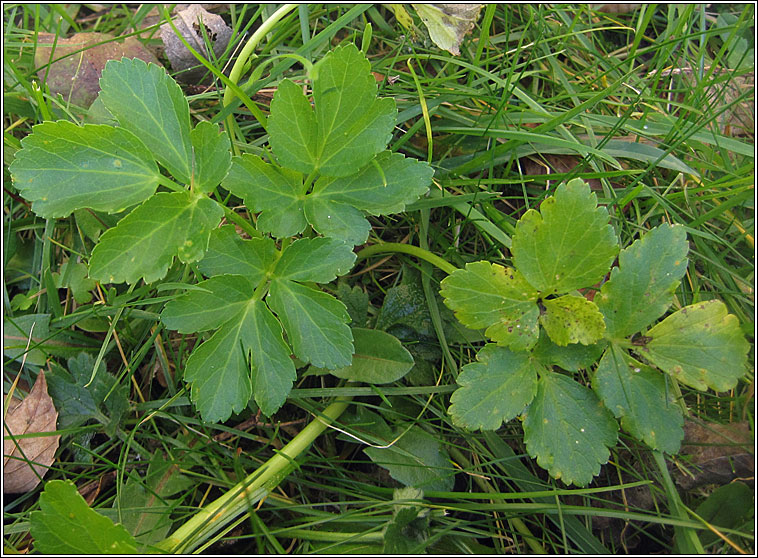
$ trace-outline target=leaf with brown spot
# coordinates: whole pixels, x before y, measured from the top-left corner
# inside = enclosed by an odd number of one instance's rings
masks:
[[[29,492],[37,486],[55,459],[55,453],[59,445],[60,435],[48,436],[38,436],[18,439],[12,437],[28,434],[55,432],[58,414],[48,393],[44,372],[40,371],[33,388],[24,400],[13,399],[9,402],[4,424],[3,489],[4,493],[22,493]]]

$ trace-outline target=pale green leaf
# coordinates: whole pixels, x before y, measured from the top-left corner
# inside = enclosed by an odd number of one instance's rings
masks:
[[[367,165],[356,174],[341,178],[323,177],[316,182],[312,196],[324,200],[347,204],[373,215],[391,214],[403,211],[406,205],[414,201],[428,190],[434,171],[428,164],[412,159],[406,158],[401,154],[384,151],[378,155],[372,163]]]
[[[441,292],[445,303],[463,324],[471,328],[487,328],[485,334],[501,345],[509,347],[514,350],[525,350],[534,346],[538,339],[538,327],[537,323],[539,311],[536,301],[538,294],[526,281],[518,271],[484,261],[468,263],[464,270],[457,270],[442,281]]]
[[[408,425],[399,425],[395,436],[402,434],[396,442],[387,448],[366,447],[364,451],[371,459],[375,463],[387,469],[394,479],[406,485],[432,491],[447,491],[452,490],[454,482],[454,470],[445,451],[441,444],[439,439],[428,433],[420,427],[415,425],[406,431]]]
[[[121,127],[132,132],[139,137],[158,161],[179,181],[189,184],[192,171],[192,150],[190,138],[190,119],[188,102],[178,84],[160,67],[140,60],[124,58],[120,61],[112,60],[107,62],[100,80],[100,97],[108,110],[118,121]]]
[[[207,121],[200,121],[190,133],[193,155],[192,182],[194,191],[207,192],[211,191],[222,182],[230,169],[231,163],[230,141],[228,135],[220,131],[218,124],[213,124]]]
[[[158,185],[160,175],[152,153],[138,138],[128,130],[102,125],[89,125],[79,126],[67,121],[41,123],[33,127],[32,133],[21,140],[22,148],[9,168],[16,187],[22,196],[31,201],[33,211],[43,218],[66,217],[76,209],[87,208],[114,213],[121,211],[152,196]]]
[[[99,344],[98,340],[85,341],[80,337],[75,337],[66,329],[50,329],[50,314],[39,313],[12,317],[7,315],[3,318],[3,352],[6,357],[20,362],[24,360],[27,365],[43,366],[48,359],[48,355],[54,355],[68,357],[76,356],[83,350],[96,348]]]
[[[682,383],[701,390],[711,388],[717,391],[726,391],[736,386],[738,379],[744,376],[746,371],[747,354],[750,347],[740,328],[738,319],[727,311],[726,306],[720,301],[712,300],[687,306],[676,312],[649,330],[647,334],[653,340],[637,350],[640,355],[672,376]]]
[[[665,313],[673,301],[673,293],[687,269],[687,259],[688,245],[684,226],[664,224],[649,231],[619,254],[619,266],[613,269],[610,279],[603,286],[595,301],[605,318],[607,338],[615,339],[623,339],[641,331]]]
[[[306,218],[316,231],[323,235],[338,239],[353,245],[365,243],[371,228],[370,224],[359,210],[346,204],[331,202],[312,196],[307,196],[304,207]]]
[[[90,263],[90,277],[103,282],[116,283],[120,282],[135,283],[142,278],[147,284],[164,277],[175,256],[185,263],[193,262],[202,258],[207,248],[211,230],[217,226],[223,216],[223,210],[218,203],[203,195],[196,195],[186,192],[159,193],[149,199],[119,222],[117,226],[105,232],[93,251]]]
[[[39,499],[40,510],[30,513],[30,533],[34,540],[34,549],[42,554],[136,554],[136,542],[122,525],[116,525],[110,520],[89,507],[77,490],[76,486],[71,481],[53,480],[45,483],[45,489]]]
[[[353,45],[339,46],[315,66],[312,83],[315,110],[310,105],[301,88],[288,80],[283,80],[279,85],[272,101],[268,129],[272,149],[282,165],[306,174],[316,171],[325,176],[347,176],[356,172],[387,146],[396,120],[397,112],[393,98],[376,99],[377,87],[368,59]]]
[[[449,410],[455,424],[473,430],[495,430],[508,421],[516,417],[534,398],[537,388],[537,366],[529,353],[523,351],[515,352],[493,344],[488,344],[477,353],[477,362],[468,364],[463,367],[456,381],[460,388],[453,393]]]
[[[284,250],[273,271],[273,277],[295,281],[306,281],[321,283],[329,283],[338,276],[346,274],[352,269],[356,256],[349,245],[337,240],[326,238],[302,238],[292,243]]]
[[[603,316],[594,303],[581,296],[565,295],[557,298],[543,300],[544,311],[540,316],[539,320],[554,343],[560,346],[565,346],[571,343],[580,343],[584,345],[592,345],[601,339],[605,330]]]
[[[480,11],[484,4],[445,4],[441,5],[425,4],[412,4],[422,21],[429,31],[430,37],[437,46],[448,51],[454,55],[460,55],[459,48],[465,35],[473,29]]]
[[[414,359],[397,338],[387,333],[377,330],[358,328],[353,328],[352,332],[354,340],[355,352],[350,366],[335,369],[330,371],[335,376],[353,381],[377,384],[391,383],[405,376],[414,365]]]
[[[263,161],[257,156],[246,154],[240,157],[234,157],[231,168],[222,186],[243,199],[248,207],[262,213],[258,221],[258,229],[271,234],[276,237],[285,237],[297,235],[303,231],[307,224],[303,210],[303,178],[300,173],[276,167]]]
[[[273,279],[267,301],[282,323],[296,356],[302,360],[311,363],[317,367],[332,369],[349,365],[354,349],[351,330],[346,324],[350,319],[345,306],[331,295],[287,280]]]
[[[592,285],[600,281],[608,271],[618,251],[617,239],[611,226],[607,210],[597,206],[597,197],[582,179],[575,179],[559,186],[554,195],[543,201],[538,212],[530,209],[517,223],[516,232],[512,240],[512,250],[515,267],[522,273],[528,282],[544,296],[554,293],[561,294]]]
[[[623,350],[612,344],[602,357],[592,381],[592,387],[606,405],[621,422],[623,429],[653,449],[673,454],[679,451],[680,444],[684,436],[682,411],[674,400],[674,394],[667,389],[665,377],[662,373],[636,361]]]
[[[565,375],[557,373],[549,373],[541,376],[538,382],[537,393],[527,410],[524,425],[525,442],[529,456],[536,457],[539,465],[548,470],[552,477],[563,480],[566,484],[587,485],[600,470],[600,466],[608,460],[610,447],[616,443],[618,426],[612,415],[600,402],[593,392]]]
[[[268,238],[252,239],[244,240],[237,234],[234,225],[225,225],[211,231],[207,252],[204,257],[199,263],[199,268],[202,273],[209,276],[226,274],[243,276],[253,284],[258,284],[271,269],[275,260],[276,247],[273,241]]]

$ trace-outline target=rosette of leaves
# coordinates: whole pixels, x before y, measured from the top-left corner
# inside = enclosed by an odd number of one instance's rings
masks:
[[[392,98],[377,98],[377,86],[366,57],[354,45],[338,46],[310,70],[312,98],[308,98],[300,85],[288,79],[281,81],[273,98],[267,128],[273,159],[268,163],[257,155],[247,154],[234,158],[230,171],[222,186],[242,198],[248,207],[260,213],[257,223],[258,229],[280,239],[300,234],[310,225],[317,233],[355,245],[366,241],[370,228],[366,215],[381,215],[403,211],[406,205],[428,190],[433,171],[428,164],[386,150],[396,123],[397,109]]]
[[[609,448],[616,444],[619,426],[655,450],[676,453],[683,437],[681,406],[672,398],[675,391],[668,383],[674,380],[697,389],[729,390],[744,375],[748,346],[735,316],[729,315],[723,303],[713,300],[685,307],[656,324],[673,303],[675,289],[686,271],[688,246],[683,226],[662,225],[648,231],[618,255],[618,265],[610,269],[618,252],[618,242],[608,220],[608,214],[580,178],[562,185],[536,210],[530,208],[518,222],[512,241],[513,268],[484,261],[470,263],[441,282],[443,299],[465,326],[480,329],[492,341],[479,351],[476,362],[462,367],[449,411],[455,424],[472,429],[493,430],[521,414],[527,450],[552,476],[577,485],[587,484],[609,458]],[[610,277],[591,301],[577,291],[601,282],[610,271]],[[591,372],[591,387],[584,386],[571,375],[584,368]]]

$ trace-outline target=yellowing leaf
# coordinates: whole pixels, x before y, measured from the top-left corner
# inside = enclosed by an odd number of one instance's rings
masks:
[[[542,300],[545,311],[540,317],[540,321],[553,342],[560,346],[565,346],[571,343],[580,343],[584,345],[594,344],[602,338],[605,328],[603,317],[595,304],[583,297],[572,295],[566,295],[553,299]]]
[[[428,31],[433,42],[439,47],[448,51],[455,56],[460,54],[459,48],[464,36],[472,30],[477,20],[480,10],[485,4],[412,4]]]

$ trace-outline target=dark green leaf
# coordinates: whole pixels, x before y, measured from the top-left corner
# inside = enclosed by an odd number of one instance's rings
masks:
[[[667,389],[665,377],[662,373],[634,360],[619,347],[611,345],[602,358],[592,381],[593,388],[607,407],[619,418],[624,429],[636,438],[644,442],[653,449],[673,454],[677,453],[684,435],[682,411],[674,400],[673,393]]]
[[[203,195],[196,195],[189,192],[158,193],[120,221],[117,226],[105,232],[93,252],[90,262],[90,276],[104,283],[125,282],[132,284],[143,278],[147,284],[164,277],[175,256],[185,263],[193,262],[202,258],[207,248],[211,229],[217,226],[223,215],[223,210],[218,203]]]
[[[123,59],[119,61],[112,60],[107,63],[100,79],[101,92],[100,97],[108,110],[118,121],[121,127],[132,132],[139,137],[158,161],[176,178],[185,183],[189,183],[192,173],[192,148],[190,138],[190,119],[188,102],[178,84],[161,68],[138,59]]]
[[[99,514],[88,506],[71,481],[53,480],[46,483],[45,488],[39,499],[40,511],[32,512],[30,516],[30,531],[35,543],[35,551],[44,554],[136,554],[136,542],[122,525],[114,525],[110,519]]]
[[[703,519],[722,533],[724,529],[738,529],[747,522],[754,524],[751,520],[755,510],[754,501],[754,491],[742,482],[733,482],[719,487],[710,494],[704,502],[699,505],[695,511]],[[709,530],[703,530],[698,533],[704,546],[711,544],[722,540],[717,534]]]
[[[323,235],[341,240],[352,245],[365,243],[371,228],[370,224],[359,210],[349,205],[340,203],[330,202],[311,195],[306,198],[304,208],[306,218],[316,231]]]
[[[190,135],[193,153],[193,159],[192,178],[193,190],[208,193],[220,184],[227,174],[231,165],[231,155],[229,138],[227,134],[220,132],[218,124],[213,124],[206,121],[201,121],[195,126]]]
[[[517,416],[534,398],[537,388],[537,365],[527,352],[513,352],[505,348],[492,344],[487,344],[477,355],[478,362],[464,365],[456,381],[461,387],[453,393],[449,410],[455,424],[473,430],[496,430],[505,422]]]
[[[582,179],[574,179],[568,183],[559,185],[554,195],[543,201],[538,212],[530,209],[518,222],[512,241],[513,260],[516,267],[531,285],[544,295],[555,293],[561,294],[592,285],[600,281],[608,271],[618,251],[617,240],[612,227],[608,223],[609,217],[606,209],[597,205],[597,197]]]
[[[538,382],[537,394],[527,410],[524,425],[525,441],[529,455],[536,457],[539,465],[548,470],[552,477],[563,480],[566,484],[585,485],[591,481],[593,476],[599,474],[600,466],[608,461],[610,447],[616,443],[618,426],[613,417],[601,403],[593,392],[572,379],[557,373],[542,374]]]
[[[244,240],[236,233],[234,225],[225,225],[211,232],[207,251],[204,258],[199,262],[199,268],[201,272],[209,276],[225,274],[244,276],[247,280],[254,284],[258,284],[271,269],[275,260],[276,248],[273,241],[267,238]]]
[[[338,276],[348,273],[352,267],[356,258],[350,246],[337,240],[326,238],[302,238],[289,245],[283,252],[274,269],[273,276],[282,279],[297,281],[308,281],[322,283],[329,283]]]
[[[99,346],[99,342],[95,341],[87,343],[74,336],[67,330],[55,329],[50,328],[50,314],[43,314],[31,314],[14,317],[5,316],[3,323],[3,343],[4,355],[8,358],[23,361],[26,354],[25,361],[27,365],[43,366],[46,362],[49,355],[69,357],[78,355],[81,351]]]
[[[619,266],[612,271],[610,280],[605,283],[595,301],[605,318],[607,336],[612,339],[623,339],[641,331],[665,313],[673,301],[673,293],[687,269],[687,258],[688,246],[685,229],[681,226],[662,225],[651,230],[619,254]]]
[[[428,537],[430,518],[429,509],[406,500],[423,500],[423,491],[412,487],[406,487],[399,489],[395,489],[392,500],[398,502],[393,505],[393,518],[384,529],[384,543],[383,552],[389,554],[409,554],[420,545],[424,548],[424,544]]]
[[[152,154],[138,138],[128,130],[102,125],[88,125],[80,126],[64,121],[43,123],[33,127],[33,132],[22,140],[22,148],[9,168],[18,192],[32,203],[33,212],[44,218],[65,217],[77,209],[88,208],[112,213],[121,211],[150,197],[157,188],[160,175]]]
[[[354,340],[355,351],[351,366],[331,370],[332,374],[338,377],[360,382],[379,384],[394,382],[408,373],[414,364],[413,357],[402,345],[398,339],[391,335],[382,331],[360,328],[353,328],[352,332]]]
[[[586,345],[594,344],[602,338],[605,328],[603,316],[594,303],[581,296],[565,295],[554,299],[547,299],[542,301],[545,311],[540,316],[539,320],[554,343],[560,346],[565,346],[571,343],[580,343]]]
[[[359,286],[350,287],[345,281],[340,281],[337,290],[337,297],[346,307],[351,319],[351,325],[354,327],[365,327],[368,315],[368,293]]]
[[[565,370],[574,372],[579,370],[588,368],[599,359],[606,345],[604,341],[590,345],[584,345],[576,343],[565,346],[559,346],[552,342],[547,334],[543,330],[540,334],[539,340],[532,353],[535,358],[547,367],[555,365]]]

